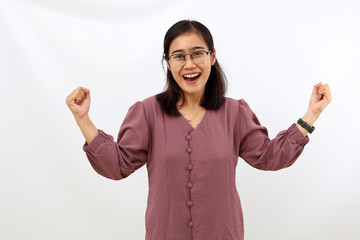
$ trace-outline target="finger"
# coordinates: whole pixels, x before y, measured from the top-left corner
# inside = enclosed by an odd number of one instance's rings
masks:
[[[81,87],[82,89],[86,94],[89,93],[89,89],[85,88],[86,87]]]
[[[327,89],[328,89],[327,86],[324,85],[320,87],[318,92],[319,96],[319,100],[320,100],[324,102],[329,102],[330,97],[329,97],[328,93],[329,93]]]
[[[87,91],[85,95],[85,99],[90,100],[90,90],[86,89]]]
[[[77,91],[75,97],[77,103],[81,103],[83,101],[83,97],[80,91]]]
[[[84,87],[81,88],[83,93],[84,93],[83,98],[89,100],[90,100],[90,90]]]
[[[320,87],[318,88],[321,89],[323,91],[325,91],[329,90],[329,85],[327,84],[325,84]]]
[[[82,99],[81,96],[79,96],[78,92],[74,97],[74,101],[76,104],[80,104]]]
[[[320,85],[321,87],[322,82],[317,83],[315,86],[314,84],[312,95],[316,95],[318,93],[318,89]]]
[[[80,88],[79,93],[80,93],[82,98],[85,98],[85,92],[81,89]]]
[[[321,82],[317,84],[314,87],[314,92],[316,92],[312,94],[315,95],[318,100],[322,100],[323,98],[324,91],[323,86],[320,85]]]
[[[78,100],[77,93],[78,88],[75,89],[67,96],[66,101],[68,105],[76,103],[74,104],[76,104]]]
[[[325,91],[325,88],[322,86],[321,85],[318,89],[318,94],[323,95]]]
[[[73,97],[74,99],[77,94],[78,94],[78,90],[79,91],[81,87],[77,87],[79,88],[74,89],[70,95],[68,96],[71,97],[73,100]]]
[[[69,96],[69,98],[73,104],[75,102],[76,104],[77,98],[77,93],[76,88]]]
[[[325,91],[325,93],[324,93],[329,103],[332,99],[330,88],[328,84],[326,84]]]
[[[89,96],[86,96],[90,94],[86,94],[84,89],[86,89],[88,91],[87,89],[80,86],[74,90],[71,95],[72,102],[76,104],[81,104],[81,102],[85,99],[89,99]]]
[[[332,100],[332,95],[331,94],[330,87],[328,87],[327,90],[330,101]]]

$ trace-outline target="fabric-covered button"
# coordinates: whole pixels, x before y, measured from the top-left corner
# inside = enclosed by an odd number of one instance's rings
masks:
[[[193,167],[190,163],[188,166],[188,170],[192,170],[193,168]]]
[[[194,225],[194,224],[191,220],[189,223],[189,227],[193,227]]]
[[[192,183],[188,183],[187,187],[190,188],[194,187],[193,186],[193,184]]]
[[[187,135],[186,139],[189,140],[191,140],[192,136],[191,138],[191,135]]]
[[[190,201],[186,204],[190,207],[194,206],[192,205],[194,204]]]
[[[190,153],[192,152],[192,149],[190,147],[186,150]]]

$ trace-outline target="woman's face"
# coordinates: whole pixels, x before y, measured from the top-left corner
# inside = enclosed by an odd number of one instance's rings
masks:
[[[179,86],[183,91],[185,95],[198,95],[203,96],[205,88],[206,83],[209,77],[211,69],[211,66],[215,64],[216,59],[215,50],[214,53],[204,54],[200,61],[198,58],[193,60],[190,56],[185,54],[191,54],[197,51],[203,50],[207,52],[210,51],[205,42],[199,34],[191,32],[182,34],[175,38],[172,42],[169,49],[169,56],[176,54],[186,55],[183,64],[179,64],[179,62],[176,64],[171,58],[167,63],[168,67],[171,72],[173,77]]]

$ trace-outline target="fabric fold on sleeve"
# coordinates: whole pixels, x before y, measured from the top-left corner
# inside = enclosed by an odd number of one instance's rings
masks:
[[[239,106],[237,123],[240,137],[239,156],[244,159],[247,163],[256,168],[262,170],[277,170],[291,166],[300,155],[302,152],[305,146],[309,141],[308,136],[304,136],[294,123],[286,130],[279,132],[276,137],[270,140],[268,134],[267,128],[261,125],[257,117],[243,98],[238,101]]]
[[[102,129],[98,129],[98,134],[89,144],[85,141],[83,149],[91,165],[96,172],[105,177],[115,180],[119,180],[127,177],[136,170],[143,166],[146,162],[149,148],[149,129],[143,104],[140,100],[130,107],[120,128],[118,135],[117,141],[115,142],[112,136],[106,133]]]

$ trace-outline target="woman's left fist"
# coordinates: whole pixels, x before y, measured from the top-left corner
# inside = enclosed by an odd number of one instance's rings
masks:
[[[309,110],[315,114],[318,115],[325,109],[327,105],[331,102],[332,98],[329,85],[327,84],[322,85],[322,82],[320,82],[314,86],[312,94],[310,99],[309,106]]]

